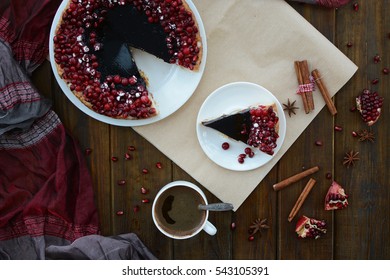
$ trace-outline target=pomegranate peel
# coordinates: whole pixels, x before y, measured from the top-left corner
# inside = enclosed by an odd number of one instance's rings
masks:
[[[305,216],[304,215],[299,218],[297,222],[295,231],[298,235],[299,238],[312,238],[317,239],[321,236],[325,234],[327,231],[326,226],[326,222],[323,220],[319,220]]]
[[[347,207],[348,205],[348,199],[347,201],[348,196],[345,192],[343,188],[335,181],[333,181],[329,189],[325,198],[325,210],[334,210],[343,209]]]

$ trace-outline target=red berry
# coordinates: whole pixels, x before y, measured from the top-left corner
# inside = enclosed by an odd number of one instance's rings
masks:
[[[222,149],[225,150],[229,149],[230,146],[229,143],[225,142],[223,143],[222,144]]]

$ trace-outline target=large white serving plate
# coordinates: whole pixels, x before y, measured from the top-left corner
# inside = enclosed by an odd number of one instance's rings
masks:
[[[220,87],[208,96],[201,107],[198,114],[196,127],[198,140],[203,150],[208,157],[217,164],[227,169],[238,171],[252,170],[262,166],[271,160],[279,151],[284,141],[286,130],[286,121],[281,104],[273,94],[263,87],[254,83],[244,82],[235,82]],[[252,158],[246,157],[244,164],[238,163],[238,155],[244,153],[244,149],[249,146],[242,142],[236,141],[211,128],[203,126],[201,122],[207,120],[213,119],[223,115],[238,111],[260,104],[269,105],[276,104],[279,120],[279,137],[277,140],[277,145],[272,156],[252,147],[256,155]],[[223,142],[228,142],[230,146],[229,150],[223,150],[221,146]]]
[[[60,6],[54,18],[50,32],[49,53],[52,68],[57,81],[62,90],[69,100],[79,109],[88,115],[102,122],[114,125],[123,126],[139,126],[154,123],[167,117],[180,108],[192,95],[196,89],[202,77],[205,68],[207,53],[207,48],[206,35],[203,23],[199,14],[195,6],[191,0],[186,1],[197,21],[200,35],[202,40],[202,60],[198,71],[191,71],[175,65],[166,63],[152,55],[139,50],[133,50],[133,54],[138,67],[142,71],[146,74],[149,82],[149,90],[153,95],[156,102],[159,113],[157,116],[148,119],[132,120],[117,119],[99,114],[85,106],[71,91],[67,85],[58,74],[54,57],[54,48],[53,39],[55,35],[56,29],[64,10],[67,6],[68,0],[64,0]]]

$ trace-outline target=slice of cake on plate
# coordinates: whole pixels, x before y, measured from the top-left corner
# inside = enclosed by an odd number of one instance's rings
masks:
[[[202,125],[216,130],[230,138],[244,143],[270,155],[274,155],[274,150],[277,146],[276,142],[279,137],[279,119],[275,104],[269,105],[257,105],[238,111],[223,115],[214,119],[202,121]]]

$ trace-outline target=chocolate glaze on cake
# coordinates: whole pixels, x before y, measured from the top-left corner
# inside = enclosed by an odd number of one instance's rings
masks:
[[[278,133],[279,127],[279,120],[277,113],[276,106],[274,105],[267,106],[263,105],[258,105],[260,106],[250,108],[234,113],[226,115],[210,120],[203,121],[202,125],[216,130],[228,137],[259,149],[259,150],[272,156],[277,145],[276,142],[279,137]]]
[[[152,94],[148,91],[146,74],[139,70],[132,56],[130,47],[140,49],[154,55],[168,63],[177,64],[191,71],[196,71],[201,63],[202,45],[196,21],[185,1],[181,0],[70,0],[57,28],[54,40],[54,55],[58,71],[73,93],[86,105],[93,110],[101,114],[116,118],[135,119],[152,117],[158,113]]]

